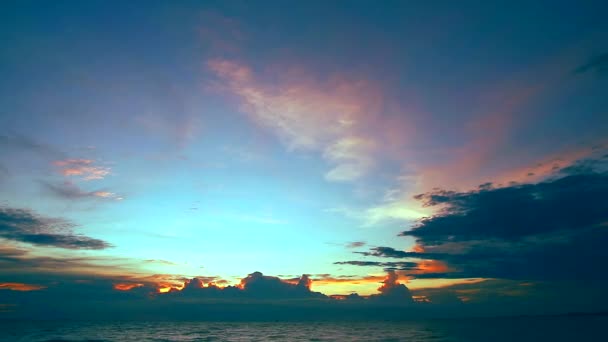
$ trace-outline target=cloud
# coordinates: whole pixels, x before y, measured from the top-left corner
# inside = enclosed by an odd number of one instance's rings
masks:
[[[161,290],[168,290],[172,288],[182,289],[186,278],[182,275],[168,274],[147,274],[141,272],[142,260],[120,257],[83,255],[79,253],[75,255],[67,251],[46,256],[40,256],[36,248],[14,247],[7,243],[4,247],[0,246],[0,282],[35,284],[49,288],[54,288],[59,284],[75,282],[80,283],[102,280],[107,283],[109,289],[113,288],[122,291],[142,287],[141,291],[146,294],[157,293]],[[204,280],[213,279],[220,283],[222,279],[215,277],[200,277]]]
[[[116,283],[118,284],[114,284],[114,289],[121,291],[129,291],[134,289],[137,288],[145,286],[145,284],[139,283]]]
[[[105,241],[81,235],[77,235],[72,232],[75,225],[67,220],[55,218],[49,218],[40,216],[28,209],[17,209],[4,207],[0,207],[0,237],[9,240],[23,242],[35,245],[56,247],[67,249],[91,249],[96,250],[109,248],[111,245]]]
[[[422,288],[411,291],[399,281],[400,272],[389,270],[384,277],[374,277],[373,282],[380,282],[377,295],[361,296],[356,294],[327,296],[310,291],[312,278],[305,274],[294,282],[254,272],[244,278],[239,286],[218,286],[216,277],[201,276],[189,279],[181,278],[182,284],[174,287],[169,291],[158,292],[159,280],[166,279],[180,280],[180,276],[155,275],[147,277],[140,276],[49,273],[28,274],[0,271],[0,279],[10,277],[13,281],[0,281],[4,285],[3,304],[11,306],[10,314],[2,313],[2,318],[55,319],[59,318],[102,319],[191,320],[240,321],[311,320],[401,320],[426,317],[464,316],[495,313],[497,308],[517,308],[519,313],[528,312],[531,300],[535,301],[537,312],[566,312],[558,306],[565,301],[576,302],[593,300],[588,308],[601,307],[606,301],[604,287],[594,286],[588,288],[590,295],[574,296],[560,300],[560,296],[573,287],[543,286],[539,283],[493,280],[426,289]],[[453,306],[458,306],[454,312],[448,311]],[[27,288],[33,291],[18,291]]]
[[[384,247],[376,247],[370,248],[371,252],[355,252],[367,256],[385,257],[394,258],[420,257],[427,255],[422,253],[416,252],[408,252],[399,250],[389,247]]]
[[[500,188],[513,186],[513,184],[527,184],[541,182],[549,179],[553,179],[560,174],[560,170],[568,168],[585,158],[590,159],[601,157],[601,152],[605,152],[605,146],[600,145],[595,148],[577,148],[542,158],[531,165],[511,167],[487,176],[480,176],[475,170],[483,169],[479,164],[465,165],[463,170],[457,165],[436,165],[419,169],[416,176],[398,176],[396,182],[397,184],[386,191],[382,202],[371,207],[359,211],[340,209],[345,215],[363,221],[363,226],[373,226],[379,223],[390,221],[414,221],[432,215],[432,207],[425,207],[411,195],[418,192],[431,190],[443,185],[448,185],[457,189],[474,189],[487,187]],[[468,156],[458,159],[466,164],[468,163]],[[459,177],[460,173],[466,174],[466,179]],[[487,180],[480,185],[479,178]],[[451,172],[444,172],[447,168]]]
[[[192,299],[212,299],[233,300],[238,299],[271,300],[318,299],[327,297],[320,293],[311,291],[312,279],[307,275],[303,275],[294,282],[289,281],[276,277],[263,275],[261,272],[253,272],[246,277],[236,286],[228,286],[222,287],[217,284],[225,284],[226,281],[214,276],[201,277],[201,276],[185,280],[181,288],[172,286],[172,290],[168,291],[160,291],[165,293],[170,297],[186,297]]]
[[[32,284],[16,283],[0,283],[0,290],[4,290],[5,289],[15,291],[33,291],[40,290],[46,288],[45,286],[36,285]]]
[[[602,199],[608,194],[608,173],[593,173],[574,174],[555,180],[533,184],[517,185],[496,189],[492,188],[463,192],[440,190],[418,195],[415,198],[424,202],[425,206],[442,207],[440,214],[421,220],[419,225],[410,231],[404,231],[402,235],[415,237],[424,244],[432,244],[436,242],[459,241],[468,241],[493,238],[509,240],[520,239],[524,237],[563,230],[580,230],[597,225],[608,220],[608,203]]]
[[[465,192],[438,190],[415,196],[427,206],[439,208],[437,214],[420,220],[411,230],[404,231],[399,235],[414,237],[419,247],[415,252],[400,251],[390,247],[374,247],[368,252],[354,252],[370,257],[433,260],[432,264],[419,264],[419,270],[408,274],[418,278],[483,278],[556,280],[568,277],[580,280],[604,280],[608,276],[603,272],[598,272],[608,260],[608,253],[604,247],[608,242],[608,232],[605,228],[608,222],[608,173],[606,169],[606,160],[581,160],[569,168],[562,169],[561,174],[555,178],[534,184],[515,185],[499,188],[485,187]]]
[[[247,65],[234,60],[214,59],[208,62],[208,67],[218,79],[213,88],[226,92],[235,96],[242,110],[258,125],[274,132],[289,150],[319,151],[332,168],[324,176],[329,181],[344,182],[358,179],[366,175],[376,164],[379,144],[378,137],[370,133],[369,127],[378,125],[377,117],[381,110],[381,96],[378,90],[367,82],[334,76],[324,81],[312,78],[309,73],[297,68],[285,70],[275,70],[272,75],[279,75],[275,83],[261,81],[264,75],[258,75]]]
[[[110,199],[117,200],[122,200],[122,197],[112,192],[107,191],[102,189],[90,191],[85,191],[80,188],[72,182],[66,181],[60,184],[54,184],[43,181],[41,183],[47,191],[48,190],[52,194],[58,197],[70,200],[80,199],[87,198]]]
[[[355,180],[364,176],[374,165],[374,161],[371,155],[375,148],[374,141],[358,137],[343,138],[333,143],[326,148],[323,154],[326,160],[336,165],[336,166],[325,174],[325,179],[329,181],[344,182]]]
[[[265,276],[260,272],[254,272],[241,280],[240,286],[245,295],[249,297],[256,298],[319,298],[326,297],[320,293],[311,291],[310,288],[311,282],[308,275],[303,275],[295,285],[286,282],[277,277]]]
[[[59,172],[63,175],[67,177],[72,176],[78,176],[85,180],[99,180],[104,178],[111,173],[111,169],[108,167],[99,166],[95,166],[93,160],[85,159],[67,159],[63,160],[56,160],[52,164],[59,168]]]
[[[340,262],[336,262],[333,264],[344,265],[365,266],[369,266],[384,267],[385,269],[402,270],[418,270],[418,263],[414,262],[388,262],[366,261],[342,261]]]
[[[410,205],[411,200],[405,202],[400,200],[396,200],[377,205],[367,208],[361,208],[337,207],[326,209],[327,212],[337,213],[361,222],[361,227],[371,227],[380,223],[388,221],[414,221],[422,217],[427,216],[425,212],[429,211],[419,205]]]
[[[387,274],[378,290],[381,293],[378,295],[371,295],[369,299],[385,301],[390,301],[392,302],[397,301],[403,303],[413,303],[412,295],[409,289],[403,284],[399,283],[399,275],[393,270],[388,270]]]
[[[348,248],[358,248],[364,246],[365,246],[366,242],[362,241],[354,241],[349,243],[345,246]]]
[[[594,71],[598,73],[602,73],[608,71],[608,53],[604,53],[592,58],[586,63],[580,66],[573,71],[576,73],[585,73],[589,72]]]

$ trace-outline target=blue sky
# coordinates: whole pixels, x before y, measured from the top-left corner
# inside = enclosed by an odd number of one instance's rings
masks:
[[[335,263],[353,260],[379,262],[378,247],[388,247],[400,252],[428,252],[438,247],[420,235],[397,234],[423,225],[419,219],[443,213],[455,203],[432,204],[414,196],[443,189],[466,194],[489,182],[494,190],[550,181],[571,174],[560,171],[605,156],[608,127],[606,61],[608,23],[602,18],[606,8],[601,2],[428,3],[391,1],[273,2],[207,1],[95,2],[58,1],[45,3],[27,1],[2,4],[0,68],[0,203],[5,213],[3,229],[25,229],[13,222],[16,208],[43,222],[34,233],[85,237],[106,243],[77,247],[37,242],[5,233],[0,241],[1,248],[25,251],[25,258],[82,258],[90,263],[65,268],[68,273],[154,279],[160,288],[181,287],[184,278],[211,277],[224,284],[237,284],[254,270],[287,279],[310,273],[314,290],[327,294],[375,294],[390,265],[368,266]],[[420,265],[415,272],[397,269],[398,279],[412,290],[451,286],[501,277],[483,272],[459,272],[455,260],[430,257],[406,257]],[[23,284],[6,273],[0,272],[0,281]],[[41,266],[31,273],[52,271]],[[445,275],[425,278],[424,273]]]

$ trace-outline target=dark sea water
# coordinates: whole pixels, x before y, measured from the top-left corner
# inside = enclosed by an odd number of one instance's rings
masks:
[[[434,320],[399,322],[344,322],[334,323],[326,322],[308,323],[280,322],[264,323],[170,322],[55,322],[51,321],[37,322],[0,322],[0,341],[436,341],[608,341],[608,316],[588,316],[586,317],[532,317]]]

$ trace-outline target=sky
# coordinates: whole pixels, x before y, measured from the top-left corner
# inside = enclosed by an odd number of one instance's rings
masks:
[[[331,318],[354,312],[364,319],[384,311],[389,318],[413,315],[553,313],[608,311],[604,266],[608,259],[608,24],[603,1],[420,2],[416,1],[145,1],[4,1],[0,6],[0,295],[0,317],[42,317],[52,311],[67,317],[80,316],[103,299],[106,315],[150,318],[173,305],[175,317],[272,317],[264,303],[279,303],[297,319],[322,306]],[[398,311],[378,309],[397,305]]]

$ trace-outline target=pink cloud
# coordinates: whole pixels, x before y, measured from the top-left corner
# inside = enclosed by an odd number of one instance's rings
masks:
[[[52,164],[60,168],[59,171],[61,174],[67,177],[72,176],[79,176],[85,180],[96,180],[103,179],[112,172],[109,167],[99,166],[94,165],[94,161],[87,159],[68,159],[55,161]]]
[[[382,117],[385,99],[379,87],[365,80],[354,79],[338,74],[323,78],[316,77],[305,69],[296,67],[290,67],[279,70],[272,70],[273,80],[269,81],[266,73],[256,72],[246,64],[234,60],[214,59],[208,62],[208,67],[217,78],[213,88],[234,96],[241,111],[247,114],[249,118],[259,126],[274,133],[289,150],[304,150],[320,152],[323,157],[330,165],[330,170],[324,175],[328,181],[353,181],[365,176],[377,165],[382,146],[387,146],[386,139],[393,139],[396,135],[384,135],[390,125]]]

